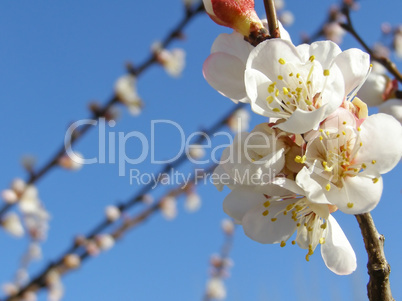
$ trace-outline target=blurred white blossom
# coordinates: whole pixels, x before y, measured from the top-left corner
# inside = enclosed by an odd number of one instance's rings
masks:
[[[245,109],[240,109],[236,110],[233,115],[229,118],[228,123],[228,125],[232,132],[235,133],[246,131],[249,129],[250,116],[249,112]]]
[[[390,99],[386,101],[379,106],[379,112],[388,114],[392,116],[396,119],[402,124],[402,100],[400,99]]]
[[[218,277],[214,277],[209,280],[207,284],[207,295],[208,297],[213,299],[222,300],[226,298],[226,289],[224,283],[222,279]]]
[[[291,26],[294,22],[294,16],[292,12],[287,10],[285,10],[279,15],[279,19],[285,27],[286,26]]]
[[[115,86],[115,91],[116,95],[120,102],[127,106],[128,110],[132,115],[136,116],[140,114],[143,106],[142,100],[140,98],[137,93],[136,86],[136,79],[133,75],[125,75],[121,77],[116,81]]]
[[[163,49],[160,50],[156,53],[158,62],[162,65],[168,74],[174,77],[179,77],[184,69],[185,65],[185,60],[186,54],[184,50],[179,48],[176,48],[171,50]]]
[[[77,254],[69,254],[65,256],[63,260],[63,264],[69,269],[75,269],[79,267],[81,263],[81,259],[80,258]]]
[[[107,234],[101,234],[96,237],[96,240],[97,244],[102,251],[105,251],[110,249],[114,246],[115,242],[114,238],[111,235]]]
[[[393,44],[394,49],[397,56],[397,57],[402,58],[402,25],[400,25],[395,31],[394,37]]]
[[[187,196],[185,203],[185,208],[190,212],[198,211],[201,206],[201,199],[199,195],[195,192],[190,192]]]
[[[24,229],[22,225],[21,221],[18,215],[14,213],[9,213],[1,222],[1,224],[5,231],[17,237],[20,237],[24,235]]]
[[[173,220],[177,215],[177,202],[175,198],[171,196],[168,196],[163,199],[160,206],[163,216],[168,220]]]
[[[84,162],[83,156],[81,153],[77,152],[71,152],[71,154],[66,154],[60,158],[58,163],[59,163],[60,166],[68,170],[77,170],[81,169]]]
[[[234,231],[234,224],[232,220],[228,219],[224,219],[221,224],[223,232],[227,235],[232,235]]]
[[[113,222],[120,218],[121,214],[120,209],[115,206],[107,206],[105,209],[105,214],[108,221]]]

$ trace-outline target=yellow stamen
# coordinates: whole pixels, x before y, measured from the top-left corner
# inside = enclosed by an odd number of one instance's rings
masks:
[[[287,62],[282,58],[280,58],[279,61],[280,64],[283,65]]]

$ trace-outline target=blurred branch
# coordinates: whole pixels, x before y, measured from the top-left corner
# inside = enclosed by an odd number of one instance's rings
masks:
[[[369,301],[376,301],[381,300],[384,301],[393,301],[394,299],[392,296],[389,279],[391,269],[390,266],[386,260],[384,250],[384,236],[379,234],[375,226],[374,222],[370,213],[356,215],[363,237],[366,250],[368,254],[368,262],[367,266],[370,279],[367,286]]]
[[[130,218],[126,217],[121,225],[120,225],[113,231],[109,233],[113,238],[117,240],[119,239],[130,230],[134,228],[149,219],[152,215],[160,210],[164,199],[168,196],[172,197],[176,197],[186,192],[191,185],[196,185],[201,176],[205,177],[217,166],[214,164],[203,171],[203,174],[194,172],[194,173],[190,181],[184,186],[180,186],[173,189],[160,198],[158,202],[144,210],[140,213]],[[92,258],[87,249],[82,249],[74,240],[72,247],[47,266],[38,276],[33,279],[26,285],[15,295],[9,297],[3,300],[6,301],[16,301],[23,297],[26,292],[35,292],[47,286],[46,277],[52,271],[57,271],[61,276],[73,270],[65,265],[65,258],[75,252],[80,258],[81,263],[90,258]],[[92,239],[88,235],[87,240]]]
[[[174,39],[179,38],[182,31],[196,15],[204,10],[202,1],[199,6],[193,9],[187,9],[183,19],[167,36],[162,43],[163,48],[167,47]],[[57,166],[59,161],[66,153],[64,142],[59,149],[48,162],[44,164],[44,166],[35,172],[31,172],[26,184],[28,185],[34,184],[38,181],[54,167]],[[113,95],[108,102],[101,107],[93,111],[89,119],[96,120],[102,117],[106,117],[111,107],[119,101],[116,95]],[[152,53],[151,57],[148,59],[137,68],[130,66],[128,68],[128,72],[138,77],[142,73],[153,64],[157,62],[155,53]],[[71,147],[81,138],[94,126],[86,122],[86,124],[75,131],[71,138],[69,145]],[[12,208],[14,204],[5,204],[0,209],[0,221],[7,211]]]
[[[388,58],[381,56],[376,55],[372,49],[368,46],[356,31],[352,23],[350,13],[350,9],[348,5],[343,5],[342,11],[346,18],[347,23],[340,24],[342,28],[351,34],[371,56],[372,60],[376,61],[380,63],[402,84],[402,75],[394,63]]]
[[[80,244],[74,243],[63,254],[59,259],[49,264],[41,274],[33,280],[28,285],[21,289],[17,295],[11,298],[6,299],[7,301],[16,300],[15,298],[23,296],[25,292],[30,291],[33,285],[36,287],[39,283],[43,288],[44,284],[44,278],[49,271],[63,263],[63,260],[66,255],[76,252],[80,248]],[[194,144],[201,144],[205,139],[213,134],[226,125],[231,116],[240,108],[246,104],[240,103],[234,107],[210,127],[203,131],[206,135],[200,135]],[[151,181],[146,185],[133,197],[126,202],[118,205],[118,209],[123,213],[140,202],[147,193],[157,184],[157,177],[153,177]],[[149,208],[126,224],[123,224],[124,228],[113,234],[118,238],[122,233],[136,225],[154,212],[160,210],[160,202]],[[93,228],[86,237],[86,240],[92,240],[95,236],[99,234],[114,222],[112,222],[106,218]],[[183,153],[177,160],[170,164],[166,164],[160,171],[159,174],[164,174],[177,167],[187,160],[187,153]],[[88,256],[87,252],[84,252],[81,256],[82,259]],[[182,188],[180,188],[182,192],[186,191]]]
[[[232,249],[233,245],[234,232],[235,228],[234,224],[232,224],[233,226],[232,230],[226,231],[223,228],[225,234],[224,238],[224,242],[221,248],[220,255],[219,253],[220,257],[219,263],[215,263],[214,265],[215,271],[214,270],[215,277],[217,276],[220,278],[224,277],[225,269],[227,266],[227,262],[230,258],[230,253]],[[207,288],[204,295],[203,300],[204,301],[209,301],[216,298],[213,298]]]

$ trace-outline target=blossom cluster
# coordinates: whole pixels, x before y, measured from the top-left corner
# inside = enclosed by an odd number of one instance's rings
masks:
[[[279,244],[282,248],[289,242],[307,250],[306,258],[307,262],[320,244],[321,253],[326,266],[337,275],[351,274],[356,268],[356,257],[352,247],[333,215],[337,210],[347,214],[359,214],[371,211],[379,202],[383,189],[382,174],[387,173],[398,164],[402,153],[402,126],[392,116],[385,114],[368,115],[367,105],[355,95],[369,75],[371,67],[369,55],[358,49],[341,50],[333,41],[323,41],[295,46],[286,31],[281,27],[281,39],[268,39],[254,47],[238,32],[219,35],[212,46],[211,54],[204,63],[203,73],[208,83],[220,93],[235,102],[249,103],[254,113],[270,118],[267,122],[258,125],[249,133],[239,133],[232,144],[223,151],[221,162],[214,172],[228,175],[231,179],[230,184],[224,183],[232,190],[223,202],[224,211],[243,227],[245,234],[255,241],[266,244]],[[217,184],[218,189],[223,189],[224,184]]]

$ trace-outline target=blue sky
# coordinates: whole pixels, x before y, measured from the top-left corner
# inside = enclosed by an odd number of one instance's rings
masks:
[[[148,57],[151,43],[164,37],[183,15],[182,1],[75,1],[19,1],[3,0],[0,4],[0,73],[2,113],[0,124],[1,158],[0,189],[6,188],[14,177],[26,177],[20,165],[21,156],[28,154],[36,155],[40,167],[58,149],[71,122],[88,117],[87,103],[94,100],[104,103],[112,94],[115,80],[125,72],[124,63],[139,64]],[[85,263],[81,269],[65,277],[65,300],[200,300],[208,277],[208,262],[210,254],[218,252],[223,240],[219,222],[225,217],[221,205],[228,191],[218,192],[211,184],[197,188],[203,202],[200,211],[192,214],[185,212],[181,204],[178,219],[168,223],[158,214],[123,238],[113,249]],[[304,251],[296,247],[281,248],[277,245],[261,245],[245,237],[241,228],[237,229],[232,255],[235,265],[227,282],[229,300],[364,300],[367,280],[366,265],[367,259],[359,229],[354,217],[336,213],[335,216],[345,232],[357,254],[358,270],[350,276],[337,276],[327,270],[318,251],[307,264]],[[214,39],[221,33],[231,31],[213,23],[206,15],[196,17],[185,31],[186,40],[176,41],[171,46],[184,48],[187,53],[187,65],[180,79],[170,78],[160,66],[152,66],[138,80],[138,90],[145,103],[144,113],[134,118],[121,107],[121,116],[113,131],[127,133],[134,130],[149,135],[152,119],[171,119],[182,126],[186,135],[210,125],[234,105],[215,91],[203,79],[201,69]],[[129,184],[129,177],[119,177],[117,164],[94,164],[74,173],[54,168],[38,185],[41,199],[52,216],[48,240],[43,244],[44,261],[31,265],[33,275],[40,270],[43,263],[57,257],[70,243],[74,235],[85,233],[102,218],[104,206],[129,199],[140,188]],[[382,201],[372,213],[379,230],[386,236],[386,255],[392,269],[391,284],[395,300],[402,298],[402,263],[400,259],[401,242],[397,214],[401,208],[401,164],[390,173],[384,176],[385,188]],[[352,14],[356,28],[370,45],[380,36],[380,23],[387,21],[394,25],[399,23],[402,4],[398,1],[383,1],[361,0],[361,11]],[[295,14],[295,23],[288,30],[296,43],[300,32],[314,32],[325,19],[327,6],[335,1],[312,0],[305,2],[288,0],[287,7]],[[10,281],[27,244],[27,239],[15,239],[1,232],[0,283]],[[157,156],[170,156],[177,151],[175,134],[166,129],[157,134]],[[93,131],[74,147],[89,158],[98,152],[97,129]],[[160,168],[147,161],[135,167],[144,172],[156,172]],[[345,49],[359,45],[348,35],[341,47]],[[133,142],[127,144],[127,153],[134,156],[138,150]],[[264,121],[260,116],[252,115],[252,126]],[[262,0],[257,5],[257,12],[263,17]],[[160,196],[166,188],[154,192],[155,197]],[[189,163],[183,170],[188,171],[194,167]],[[46,300],[45,294],[40,294],[40,300]]]

